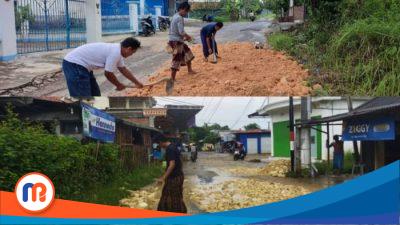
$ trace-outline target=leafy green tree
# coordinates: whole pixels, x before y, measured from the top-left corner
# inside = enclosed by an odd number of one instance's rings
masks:
[[[15,19],[16,27],[17,29],[21,29],[22,23],[25,21],[29,21],[29,23],[33,23],[35,20],[35,19],[32,13],[31,7],[30,5],[26,5],[24,6],[19,6],[15,7]]]
[[[204,143],[208,143],[215,144],[219,142],[220,138],[220,137],[217,133],[211,132],[210,131],[204,139]]]
[[[245,130],[247,130],[260,129],[260,126],[258,124],[254,123],[251,123],[245,126],[244,127]]]
[[[216,130],[221,131],[226,130],[230,130],[230,129],[227,125],[223,126],[220,125],[216,123],[215,123],[210,126],[208,127],[212,130]]]
[[[211,125],[204,124],[203,126],[199,127],[193,127],[188,130],[189,136],[190,141],[195,143],[199,145],[199,144],[204,143],[212,143],[214,144],[218,142],[220,138],[217,132],[214,131],[219,131],[230,130],[228,126],[222,126],[216,123]]]
[[[255,14],[259,14],[262,10],[262,6],[260,1],[258,0],[241,0],[241,9],[244,10],[246,18],[247,17],[250,12],[253,12]]]

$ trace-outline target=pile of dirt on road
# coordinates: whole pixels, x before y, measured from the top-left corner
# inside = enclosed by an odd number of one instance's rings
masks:
[[[148,209],[152,210],[156,209],[161,195],[161,186],[157,186],[156,184],[145,187],[145,188],[135,191],[130,191],[130,196],[124,199],[120,200],[120,205],[125,206],[132,208]]]
[[[310,193],[310,191],[300,186],[290,185],[283,184],[265,181],[261,181],[252,179],[238,179],[234,180],[228,181],[219,184],[196,188],[190,192],[190,198],[198,207],[207,212],[225,211],[226,210],[238,209],[246,207],[255,206],[279,201]]]
[[[258,175],[267,175],[275,177],[286,177],[286,175],[290,170],[290,161],[285,159],[281,159],[277,160],[274,160],[268,163],[265,167],[259,168],[252,168],[244,167],[229,169],[229,172],[234,174],[247,175],[253,176]]]
[[[197,45],[191,46],[196,57],[193,62],[193,68],[197,73],[193,75],[188,75],[186,67],[182,67],[177,77],[172,95],[181,96],[267,96],[294,95],[306,95],[310,93],[310,89],[306,85],[306,79],[309,75],[308,71],[295,61],[280,52],[268,49],[255,49],[251,43],[232,43],[222,44],[218,46],[221,58],[217,64],[203,61],[201,46]],[[164,82],[153,86],[140,89],[128,89],[119,94],[134,96],[161,96],[166,95]],[[170,76],[169,62],[154,75],[149,79],[150,81],[159,79]]]

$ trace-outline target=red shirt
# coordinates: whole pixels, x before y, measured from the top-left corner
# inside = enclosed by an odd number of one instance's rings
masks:
[[[343,145],[343,141],[338,141],[340,142],[335,142],[333,143],[334,153],[339,154],[344,154]]]

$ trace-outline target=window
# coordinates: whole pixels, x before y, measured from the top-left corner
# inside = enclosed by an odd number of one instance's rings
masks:
[[[110,108],[126,108],[126,102],[125,98],[110,98],[109,101],[110,105]]]
[[[144,143],[142,134],[140,129],[136,128],[133,128],[132,133],[133,144],[138,145],[143,145]]]
[[[144,105],[143,103],[145,102],[143,100],[139,98],[140,99],[136,98],[130,98],[129,101],[129,108],[132,109],[142,109]]]

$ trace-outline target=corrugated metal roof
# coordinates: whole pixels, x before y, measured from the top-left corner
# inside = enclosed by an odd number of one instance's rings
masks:
[[[356,117],[363,116],[369,114],[373,114],[382,112],[390,110],[394,110],[398,109],[400,114],[400,97],[377,97],[363,104],[349,112],[328,117],[320,118],[321,119],[310,120],[303,124],[317,124],[329,122],[339,121]]]
[[[386,110],[388,109],[400,107],[400,97],[377,97],[361,105],[349,113],[356,114],[363,114],[377,111]]]
[[[271,133],[271,131],[269,130],[257,129],[253,129],[251,130],[242,130],[232,131],[232,133],[237,134],[249,134],[264,133]]]
[[[122,119],[117,117],[117,121],[119,121],[126,125],[135,127],[148,130],[154,131],[160,133],[162,133],[162,131],[158,129],[148,126],[147,126],[143,124],[133,122],[125,120]]]

